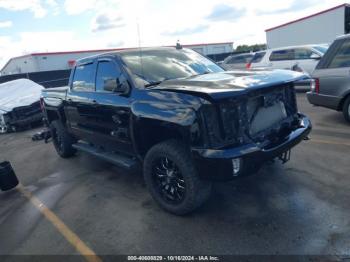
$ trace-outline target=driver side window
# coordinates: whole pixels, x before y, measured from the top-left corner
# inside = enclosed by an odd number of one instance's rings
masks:
[[[101,61],[99,62],[98,62],[96,78],[96,91],[99,92],[113,92],[117,84],[119,84],[120,79],[121,71],[118,65],[115,63],[111,61]]]

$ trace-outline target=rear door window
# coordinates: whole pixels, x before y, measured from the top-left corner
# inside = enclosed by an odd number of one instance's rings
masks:
[[[250,62],[251,58],[252,60],[253,55],[251,54],[249,55],[247,55],[243,56],[243,60],[244,59],[242,63],[246,63]]]
[[[73,80],[72,89],[75,91],[83,91],[87,92],[96,90],[95,89],[95,67],[93,63],[88,63],[90,64],[85,64],[77,66],[75,69]]]
[[[295,49],[294,50],[294,58],[297,60],[311,59],[311,57],[314,53],[311,49],[303,48],[297,48]]]
[[[337,68],[350,67],[350,39],[345,41],[344,41],[334,56],[331,60],[329,64],[328,68]]]
[[[284,50],[279,50],[273,51],[271,55],[270,56],[269,60],[272,61],[279,61],[294,60],[294,49],[288,49]]]
[[[251,63],[257,63],[261,62],[261,61],[265,55],[267,53],[265,52],[258,52],[260,53],[255,53],[253,57],[250,62]]]
[[[237,57],[233,57],[229,60],[229,64],[234,64],[245,63],[245,57],[243,56],[235,56]]]

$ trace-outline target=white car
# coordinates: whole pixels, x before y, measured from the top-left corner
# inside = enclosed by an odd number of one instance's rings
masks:
[[[38,123],[42,121],[42,113],[40,105],[40,100],[41,92],[44,88],[44,87],[28,79],[19,79],[11,81],[0,84],[0,134],[8,132],[15,131],[19,128],[24,127],[30,125],[34,123]]]
[[[310,74],[313,72],[316,66],[321,58],[328,49],[328,45],[324,44],[320,45],[315,45],[293,46],[280,48],[270,49],[263,51],[257,52],[247,66],[247,68],[252,69],[285,69],[302,72]]]

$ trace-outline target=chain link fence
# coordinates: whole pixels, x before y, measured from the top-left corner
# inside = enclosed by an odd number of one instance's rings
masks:
[[[54,71],[48,71],[38,72],[19,74],[0,76],[0,83],[2,83],[18,79],[24,78],[32,80],[32,81],[45,87],[46,88],[58,87],[68,85],[69,78],[71,70],[56,70]]]

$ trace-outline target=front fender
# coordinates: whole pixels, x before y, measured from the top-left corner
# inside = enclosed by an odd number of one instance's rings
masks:
[[[195,110],[189,107],[181,107],[177,104],[167,104],[163,102],[158,103],[153,101],[151,102],[136,102],[132,104],[131,109],[134,116],[138,118],[147,118],[171,123],[183,126],[191,126],[196,120],[196,114]]]

